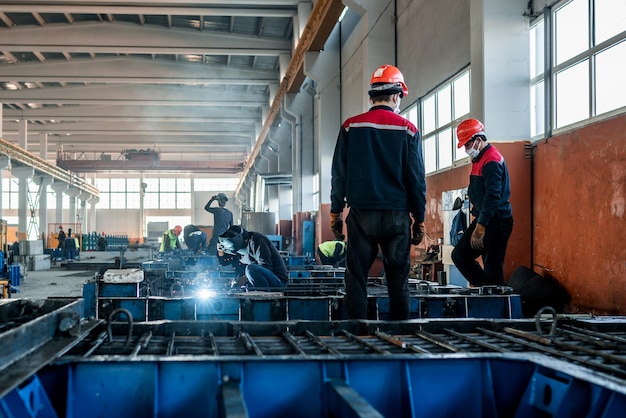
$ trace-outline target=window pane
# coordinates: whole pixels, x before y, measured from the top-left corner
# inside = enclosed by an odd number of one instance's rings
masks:
[[[174,193],[162,193],[160,194],[159,203],[159,207],[162,208],[172,208],[170,209],[176,208],[176,194]]]
[[[437,167],[436,166],[436,147],[435,136],[425,137],[423,142],[424,150],[424,155],[425,173],[430,173],[436,171]]]
[[[556,74],[556,127],[558,128],[584,119],[589,118],[589,90],[588,67],[588,59],[577,64]]]
[[[545,106],[544,81],[542,80],[531,87],[531,136],[533,137],[545,133]]]
[[[129,178],[127,179],[126,180],[126,188],[127,192],[137,192],[137,194],[140,190],[140,182],[138,178]]]
[[[589,45],[588,5],[587,0],[573,0],[555,12],[556,59],[557,65],[574,56],[588,49]]]
[[[465,151],[464,147],[458,148],[457,149],[457,144],[456,137],[455,135],[454,142],[454,149],[455,161],[457,161],[468,157],[468,156],[465,152]]]
[[[177,203],[176,204],[178,209],[190,209],[191,207],[191,194],[189,193],[177,193],[176,196]]]
[[[147,187],[146,186],[146,191],[151,192],[158,192],[159,190],[159,183],[158,179],[144,179],[143,182],[146,183]]]
[[[111,200],[111,209],[125,209],[125,201],[126,195],[123,191],[122,193],[113,192],[110,194]]]
[[[161,192],[167,191],[174,192],[176,189],[176,179],[170,178],[161,178],[159,184],[159,189],[157,189]]]
[[[437,128],[447,124],[451,122],[452,109],[451,108],[451,85],[447,85],[439,91],[438,90],[437,97],[438,117],[437,124]]]
[[[626,83],[623,78],[623,70],[626,63],[626,40],[596,55],[596,67],[595,71],[596,89],[596,115],[604,113],[621,107],[626,106]]]
[[[126,189],[126,179],[124,178],[120,179],[116,179],[112,178],[111,181],[111,191],[114,192],[124,192]]]
[[[127,193],[126,198],[126,207],[129,209],[139,209],[140,207],[140,194],[138,193]]]
[[[452,139],[451,134],[452,130],[448,128],[441,131],[438,135],[438,154],[439,160],[438,169],[448,168],[452,166]]]
[[[431,132],[436,128],[435,109],[435,97],[436,96],[432,95],[428,97],[423,101],[423,117],[422,119],[424,134],[427,134]]]
[[[626,30],[626,2],[623,0],[595,0],[595,43],[596,45]]]
[[[110,207],[110,196],[108,192],[104,193],[100,193],[99,197],[99,201],[96,206],[97,209],[109,209]],[[65,204],[64,207],[66,207]]]
[[[144,208],[149,209],[158,209],[159,207],[159,194],[157,193],[146,193],[144,196]]]
[[[191,190],[191,179],[185,178],[180,178],[178,179],[177,180],[177,191],[181,192],[182,191],[190,192]]]
[[[462,76],[457,79],[453,82],[454,90],[454,119],[458,119],[465,115],[469,114],[470,110],[470,76],[469,71]]]
[[[533,26],[530,30],[530,50],[531,78],[533,78],[544,73],[544,52],[545,54],[544,43],[545,39],[544,32],[545,25],[542,19],[537,25]]]
[[[110,179],[108,178],[98,178],[95,185],[101,192],[105,192],[110,190],[110,184],[109,186]]]

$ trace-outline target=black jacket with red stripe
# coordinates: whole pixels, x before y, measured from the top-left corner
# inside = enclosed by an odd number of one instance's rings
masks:
[[[510,202],[510,182],[508,170],[504,159],[500,152],[493,145],[487,144],[483,149],[479,155],[472,162],[472,168],[470,176],[470,182],[468,190],[469,199],[473,206],[471,212],[474,216],[478,218],[477,223],[487,226],[491,220],[495,217],[502,219],[508,218],[512,216],[512,208]]]
[[[340,214],[346,204],[350,207],[373,210],[404,211],[410,212],[418,223],[424,221],[426,201],[426,189],[421,140],[416,127],[410,121],[395,113],[390,106],[373,106],[368,112],[349,118],[343,123],[339,133],[333,157],[331,187],[331,212]]]

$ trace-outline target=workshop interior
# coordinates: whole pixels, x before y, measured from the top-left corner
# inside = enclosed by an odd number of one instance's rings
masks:
[[[9,0],[0,2],[0,342],[0,417],[618,417],[626,410],[626,87],[621,70],[626,63],[626,4],[620,0],[161,0],[147,1]],[[337,173],[338,147],[350,117],[369,111],[376,70],[392,65],[402,73],[397,113],[415,126],[423,157],[425,200],[423,239],[410,248],[409,319],[395,321],[385,269],[389,262],[381,248],[367,273],[367,318],[351,319],[348,314],[345,256],[328,263],[319,246],[339,239],[333,221],[349,219],[351,207],[331,215],[331,177]],[[477,164],[469,149],[479,138],[498,150],[508,170],[513,225],[503,262],[504,283],[478,285],[470,283],[457,266],[455,249],[476,229]],[[260,289],[236,264],[223,264],[224,248],[217,212],[231,213],[231,224],[265,236],[284,264],[288,276],[282,288]],[[26,284],[55,282],[55,295],[30,297]],[[68,276],[83,278],[79,296],[59,292]],[[468,119],[481,125],[463,144],[457,127]],[[385,185],[371,183],[372,195]]]

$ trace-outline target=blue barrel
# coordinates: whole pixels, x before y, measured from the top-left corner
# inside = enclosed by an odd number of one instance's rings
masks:
[[[11,286],[17,287],[20,286],[20,277],[21,279],[20,265],[18,264],[13,264],[8,266],[8,276]]]

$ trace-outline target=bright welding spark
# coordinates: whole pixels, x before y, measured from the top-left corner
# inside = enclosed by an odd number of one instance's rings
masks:
[[[213,297],[217,294],[216,293],[214,290],[208,289],[201,289],[199,292],[199,298],[202,299],[208,299]]]

